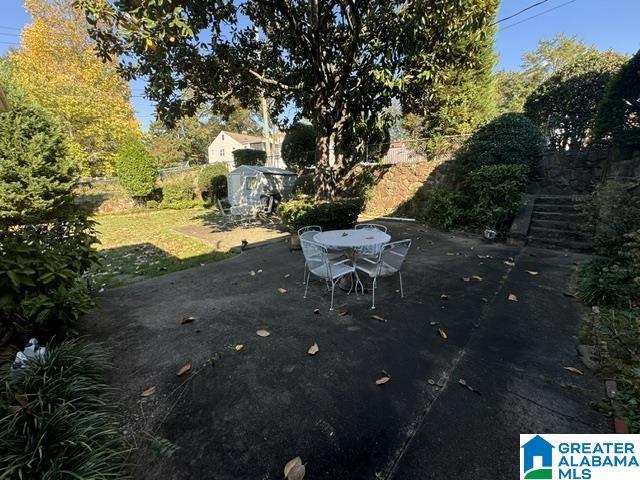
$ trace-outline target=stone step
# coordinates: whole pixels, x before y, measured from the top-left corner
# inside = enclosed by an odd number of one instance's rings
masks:
[[[547,219],[540,219],[534,216],[530,223],[530,228],[537,227],[546,229],[565,230],[573,232],[581,232],[589,234],[593,234],[593,227],[586,222],[580,217],[573,217],[570,219],[565,218]]]
[[[569,213],[581,213],[586,212],[585,206],[580,204],[568,204],[564,205],[560,204],[543,204],[539,205],[536,201],[536,203],[533,210],[534,214],[538,212],[546,212]]]
[[[589,200],[589,196],[567,195],[544,195],[536,197],[535,205],[567,205],[582,204]]]
[[[585,223],[589,222],[590,218],[587,214],[583,213],[569,212],[532,212],[532,220],[546,220],[561,221],[569,223]]]
[[[574,231],[563,229],[544,228],[542,227],[531,226],[529,230],[529,237],[545,238],[563,241],[563,240],[584,242],[592,240],[593,232]]]
[[[565,249],[577,252],[591,252],[593,249],[593,243],[586,241],[562,240],[546,238],[541,238],[533,236],[528,237],[527,244],[528,245],[536,247],[556,249]]]

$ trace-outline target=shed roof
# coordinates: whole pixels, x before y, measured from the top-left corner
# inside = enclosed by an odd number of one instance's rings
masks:
[[[281,168],[273,167],[261,166],[245,165],[241,165],[233,170],[229,173],[230,175],[236,173],[241,173],[245,171],[249,171],[272,175],[296,175],[295,173]]]

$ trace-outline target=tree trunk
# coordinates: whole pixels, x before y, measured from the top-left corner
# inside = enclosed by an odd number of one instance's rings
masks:
[[[330,153],[330,135],[325,133],[318,132],[316,135],[315,160],[316,171],[315,173],[314,184],[316,188],[316,200],[330,200],[334,197],[336,189],[336,183],[335,174],[329,161]]]

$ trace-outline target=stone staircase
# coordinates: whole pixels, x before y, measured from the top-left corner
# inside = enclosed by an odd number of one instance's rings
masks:
[[[527,244],[540,247],[551,248],[561,248],[583,252],[592,250],[594,228],[590,221],[586,203],[590,197],[587,196],[543,195],[535,197],[527,238]]]

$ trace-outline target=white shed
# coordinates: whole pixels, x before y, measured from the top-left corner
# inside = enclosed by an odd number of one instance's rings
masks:
[[[272,197],[277,200],[291,194],[296,178],[296,174],[284,169],[272,167],[241,165],[229,173],[227,178],[228,190],[228,199],[233,213],[247,213],[257,211],[268,203],[268,198]]]

